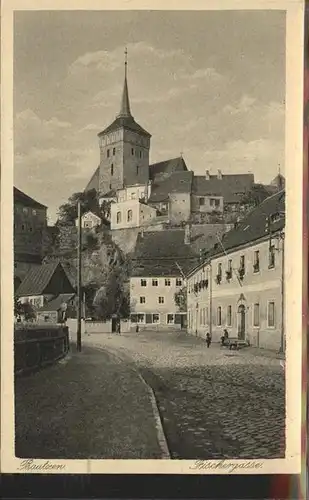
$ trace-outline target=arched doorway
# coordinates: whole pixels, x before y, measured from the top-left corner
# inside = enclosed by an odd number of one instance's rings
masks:
[[[245,315],[246,309],[244,305],[239,305],[238,310],[238,338],[241,340],[245,340],[246,318],[246,313]]]

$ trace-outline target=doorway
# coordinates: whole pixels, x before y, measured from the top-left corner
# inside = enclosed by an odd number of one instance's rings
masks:
[[[239,340],[245,340],[245,333],[246,323],[245,312],[246,310],[244,305],[240,305],[238,308],[238,336]]]
[[[112,333],[116,333],[117,329],[117,317],[112,317]]]

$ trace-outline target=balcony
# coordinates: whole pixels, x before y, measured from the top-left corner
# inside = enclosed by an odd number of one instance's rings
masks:
[[[221,283],[222,279],[222,275],[219,273],[218,275],[217,273],[215,280],[218,285]]]
[[[227,270],[226,273],[226,280],[229,281],[231,280],[232,276],[232,270],[230,269],[231,270]]]
[[[245,273],[245,269],[244,267],[240,267],[238,270],[238,275],[240,280],[243,280],[244,278]]]
[[[254,273],[258,273],[260,270],[260,266],[259,262],[258,262],[254,264],[253,267],[253,271]]]

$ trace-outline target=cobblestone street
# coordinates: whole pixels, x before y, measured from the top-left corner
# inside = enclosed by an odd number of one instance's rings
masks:
[[[263,355],[258,351],[250,348],[237,351],[229,351],[214,343],[208,350],[202,339],[175,333],[144,332],[120,335],[96,334],[82,337],[84,344],[96,346],[117,354],[130,363],[137,365],[144,378],[154,390],[161,415],[168,444],[172,458],[194,459],[227,458],[284,458],[285,442],[285,391],[283,362],[274,355],[265,351]]]

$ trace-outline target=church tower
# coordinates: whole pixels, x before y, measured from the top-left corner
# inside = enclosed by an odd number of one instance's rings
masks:
[[[99,191],[101,195],[105,194],[111,190],[115,190],[139,184],[144,185],[148,184],[149,178],[149,159],[150,141],[151,135],[137,123],[131,113],[130,106],[127,79],[127,51],[125,51],[125,66],[124,83],[120,111],[111,125],[98,134],[100,149],[99,182]]]

